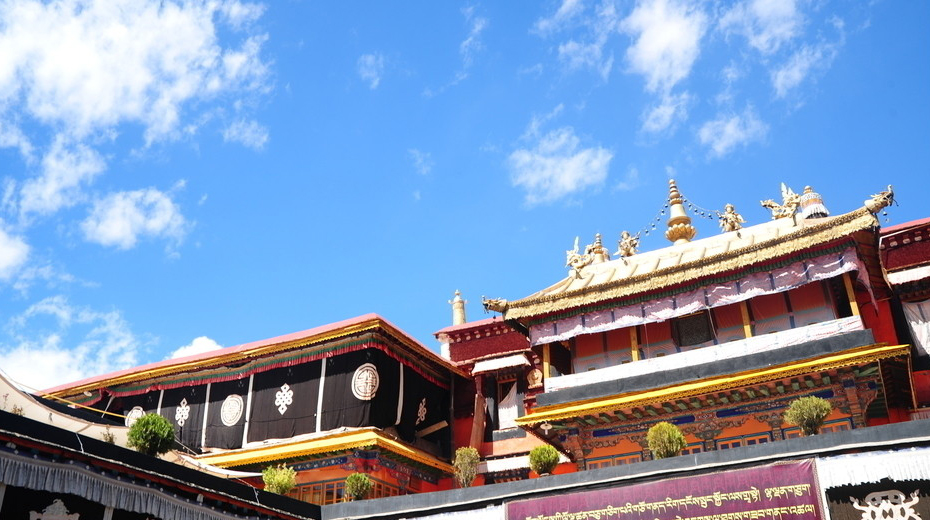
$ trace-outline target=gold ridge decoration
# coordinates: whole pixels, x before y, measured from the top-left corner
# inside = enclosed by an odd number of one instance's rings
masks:
[[[621,237],[618,241],[618,250],[614,255],[621,257],[628,257],[636,254],[639,244],[639,236],[632,236],[629,232],[624,230],[621,234]]]
[[[718,213],[719,224],[723,232],[729,232],[741,230],[742,224],[746,222],[741,215],[735,211],[734,204],[726,204],[724,213]]]
[[[596,263],[601,263],[610,260],[610,254],[607,248],[603,246],[601,233],[596,233],[594,243],[586,246],[584,254],[579,254],[579,237],[575,238],[574,246],[572,250],[566,250],[566,267],[571,267],[571,272],[576,278],[580,278],[582,270],[589,265]]]
[[[877,213],[894,202],[894,193],[892,185],[888,185],[887,190],[877,193],[872,195],[870,199],[864,202],[865,207],[873,214]]]
[[[794,217],[801,203],[801,197],[783,183],[781,183],[782,204],[778,204],[773,199],[768,199],[760,202],[761,205],[771,211],[773,220],[790,217]]]
[[[688,243],[696,236],[697,231],[691,224],[691,219],[687,214],[682,204],[683,198],[674,180],[670,178],[669,183],[669,211],[670,217],[667,223],[669,228],[664,232],[667,239],[677,245]]]
[[[505,319],[517,319],[628,296],[667,287],[690,280],[736,269],[789,254],[848,236],[857,231],[876,228],[878,224],[876,217],[864,207],[855,211],[825,220],[811,226],[799,226],[797,230],[777,238],[687,262],[675,266],[596,285],[552,294],[536,294],[517,300],[506,302],[506,305],[490,309],[505,313]],[[565,285],[571,279],[565,279],[556,285]]]

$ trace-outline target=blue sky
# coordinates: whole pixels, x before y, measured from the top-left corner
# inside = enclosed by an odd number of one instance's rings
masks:
[[[733,2],[666,0],[447,3],[169,1],[123,0],[46,2],[1,0],[0,25],[0,368],[23,384],[41,388],[86,376],[168,357],[177,352],[240,344],[375,311],[435,349],[432,333],[450,323],[449,298],[459,288],[468,300],[469,319],[482,319],[481,296],[519,299],[564,277],[564,253],[579,235],[583,246],[599,231],[613,250],[620,232],[647,229],[666,198],[668,178],[675,178],[687,199],[712,211],[732,202],[751,225],[769,220],[758,201],[778,197],[781,181],[798,191],[810,183],[833,213],[852,211],[870,195],[893,183],[900,203],[889,210],[889,225],[925,217],[930,146],[930,3],[919,1],[760,0]],[[698,222],[699,238],[718,233],[715,221]],[[668,244],[652,233],[641,244],[648,251]]]

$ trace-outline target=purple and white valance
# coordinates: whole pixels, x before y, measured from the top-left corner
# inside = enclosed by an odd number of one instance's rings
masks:
[[[530,325],[530,339],[532,346],[558,341],[564,341],[576,336],[618,329],[655,322],[660,322],[706,309],[737,303],[762,295],[783,292],[810,283],[835,277],[848,272],[858,271],[861,282],[868,286],[868,280],[863,266],[853,247],[839,252],[802,260],[767,271],[757,272],[737,280],[709,285],[694,290],[636,304],[588,312],[553,321]]]

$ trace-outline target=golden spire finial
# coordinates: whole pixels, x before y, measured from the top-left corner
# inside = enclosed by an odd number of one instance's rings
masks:
[[[696,235],[697,231],[691,224],[691,220],[682,204],[683,198],[674,180],[670,178],[669,183],[669,213],[670,217],[667,223],[668,227],[665,234],[666,238],[676,245],[687,243]]]

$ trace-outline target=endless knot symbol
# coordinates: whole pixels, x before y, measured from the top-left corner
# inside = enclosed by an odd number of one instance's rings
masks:
[[[190,411],[190,407],[187,402],[186,398],[182,398],[182,400],[176,410],[175,419],[179,426],[183,427],[186,421],[189,417]]]
[[[861,503],[855,497],[850,497],[853,507],[862,511],[861,520],[885,519],[890,520],[919,520],[920,516],[913,508],[919,501],[919,493],[915,490],[911,495],[911,500],[907,500],[907,496],[899,490],[894,489],[885,491],[874,492],[866,496]]]
[[[224,401],[221,410],[221,420],[225,426],[233,426],[238,422],[242,414],[244,406],[242,397],[236,394],[230,394]]]
[[[135,422],[145,414],[144,409],[140,406],[134,406],[125,416],[125,423],[127,427],[131,427]]]
[[[415,424],[418,425],[426,419],[427,413],[427,406],[426,408],[427,399],[424,397],[419,404],[417,415],[417,420]]]
[[[355,371],[352,382],[352,390],[355,397],[360,400],[371,400],[375,395],[379,386],[379,375],[374,364],[367,363],[362,365]]]
[[[288,406],[292,404],[294,393],[286,383],[282,386],[280,391],[276,392],[274,404],[277,405],[279,413],[283,415],[287,410]]]

